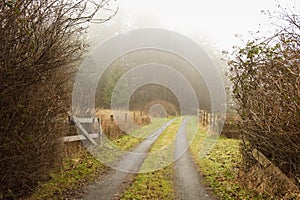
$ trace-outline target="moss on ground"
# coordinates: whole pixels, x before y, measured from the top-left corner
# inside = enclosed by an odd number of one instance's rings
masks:
[[[67,195],[78,188],[78,187],[87,181],[90,181],[96,178],[108,169],[86,151],[81,151],[81,152],[74,154],[71,159],[65,159],[61,167],[52,173],[50,174],[50,178],[48,181],[41,183],[37,189],[29,199],[30,200],[59,199],[63,199],[63,196]]]
[[[263,199],[263,197],[255,194],[254,192],[244,189],[238,179],[237,176],[242,157],[239,151],[239,147],[240,141],[235,139],[230,139],[221,137],[217,140],[216,144],[206,157],[200,157],[199,153],[202,147],[203,142],[206,136],[206,132],[204,128],[199,128],[190,148],[190,151],[194,160],[205,179],[205,183],[210,187],[213,193],[217,198],[222,199]],[[193,126],[197,125],[197,123],[190,121],[188,124],[187,129],[195,128]]]

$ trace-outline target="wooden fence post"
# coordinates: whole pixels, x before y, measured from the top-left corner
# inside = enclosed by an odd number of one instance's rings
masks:
[[[268,159],[259,151],[255,148],[252,152],[253,157],[265,168],[270,169],[273,173],[275,177],[275,175],[277,176],[282,180],[283,180],[288,184],[291,189],[298,191],[299,189],[294,183],[294,182],[290,179],[277,167]]]
[[[99,117],[97,118],[98,124],[99,138],[99,143],[102,144],[103,142],[103,136],[101,122],[101,118]]]

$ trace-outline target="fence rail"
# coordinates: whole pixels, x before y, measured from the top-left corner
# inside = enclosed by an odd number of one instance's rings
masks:
[[[274,176],[278,176],[276,177],[284,181],[288,184],[290,188],[297,191],[299,190],[298,186],[296,186],[294,182],[289,178],[277,167],[262,153],[255,148],[254,150],[253,148],[252,154],[253,156],[260,164],[262,166],[266,169],[268,169],[272,171]]]
[[[63,137],[63,141],[66,142],[71,142],[83,140],[88,140],[91,144],[95,145],[99,145],[98,144],[94,139],[95,139],[99,138],[101,142],[102,138],[102,134],[101,119],[99,118],[79,118],[71,115],[73,114],[69,113],[69,122],[74,125],[79,129],[82,134],[70,136],[67,136]],[[89,134],[85,127],[81,124],[88,124],[86,123],[91,123],[97,125],[98,132],[96,133]]]

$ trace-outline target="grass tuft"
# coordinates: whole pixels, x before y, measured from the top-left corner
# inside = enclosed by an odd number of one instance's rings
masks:
[[[175,141],[177,131],[180,125],[181,119],[177,119],[163,132],[155,143],[152,147],[149,155],[142,166],[141,171],[147,171],[150,169],[154,169],[154,167],[160,167],[160,169],[152,172],[140,173],[135,177],[134,181],[130,187],[126,189],[121,198],[122,200],[131,199],[176,199],[176,193],[173,186],[173,179],[174,173],[173,168],[173,164],[169,164],[169,158],[173,159],[174,147],[173,141]],[[157,153],[152,155],[151,153]]]

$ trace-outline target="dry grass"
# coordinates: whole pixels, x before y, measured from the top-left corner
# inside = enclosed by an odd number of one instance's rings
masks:
[[[116,116],[114,116],[112,110],[106,109],[98,109],[96,113],[96,116],[101,118],[101,123],[103,131],[109,138],[117,138],[126,133],[120,129],[120,127],[116,121],[117,121],[125,122],[125,118],[129,119],[129,117],[131,117],[137,125],[142,126],[149,124],[151,121],[149,117],[144,113],[140,111],[129,111],[130,115],[131,116],[126,116],[125,111],[124,112],[120,112],[117,117],[120,119],[118,120],[119,119],[116,120]],[[125,124],[121,124],[119,125],[123,125]]]
[[[300,199],[300,191],[292,190],[285,181],[274,175],[274,171],[269,168],[263,168],[258,164],[254,166],[253,166],[249,169],[240,170],[238,176],[238,177],[240,181],[246,189],[253,190],[258,194],[263,195],[268,195],[267,199]]]

